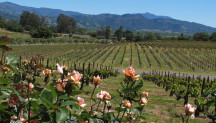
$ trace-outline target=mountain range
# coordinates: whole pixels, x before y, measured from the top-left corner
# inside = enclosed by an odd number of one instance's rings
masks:
[[[112,29],[116,29],[120,26],[122,25],[123,26],[125,30],[140,31],[166,32],[170,32],[187,33],[189,34],[197,32],[205,32],[209,33],[216,32],[216,28],[197,23],[193,22],[183,21],[171,18],[172,17],[166,16],[160,16],[152,14],[148,12],[144,13],[136,13],[119,15],[115,14],[108,14],[110,13],[94,15],[88,14],[78,13],[80,12],[64,11],[59,9],[41,8],[28,7],[15,4],[16,3],[7,2],[3,2],[1,3],[0,4],[0,16],[2,17],[10,20],[15,19],[19,19],[20,15],[23,11],[26,11],[33,12],[41,16],[48,18],[48,23],[51,25],[56,24],[56,20],[59,14],[64,14],[73,18],[77,21],[78,25],[78,26],[86,28],[92,28],[105,27],[109,25],[110,25]]]

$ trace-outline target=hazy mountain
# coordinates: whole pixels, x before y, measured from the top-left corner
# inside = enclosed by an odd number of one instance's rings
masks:
[[[13,3],[7,2],[2,2],[4,3],[0,3],[0,14],[3,18],[12,19],[19,19],[20,14],[24,11],[34,12],[35,13],[45,17],[49,18],[50,25],[51,24],[55,24],[57,18],[59,14],[64,14],[72,17],[77,20],[79,26],[87,28],[97,28],[101,26],[105,27],[108,25],[110,25],[112,29],[116,29],[120,26],[122,25],[125,29],[137,31],[153,31],[174,32],[185,33],[206,32],[210,33],[212,32],[216,32],[216,28],[211,27],[196,23],[192,22],[183,21],[174,19],[168,16],[160,16],[149,13],[137,13],[120,15],[112,14],[102,14],[96,15],[84,14],[77,12],[68,11],[64,11],[59,9],[41,8],[37,8],[22,6]]]
[[[132,13],[136,15],[136,14],[140,14],[144,16],[145,18],[150,19],[154,19],[163,18],[167,18],[171,19],[171,17],[167,16],[163,16],[157,15],[147,12],[145,13]]]

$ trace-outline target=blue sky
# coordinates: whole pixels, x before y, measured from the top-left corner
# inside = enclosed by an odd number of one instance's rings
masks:
[[[115,14],[136,13],[142,13],[149,12],[154,14],[159,15],[169,16],[176,19],[199,23],[210,26],[215,27],[216,27],[216,13],[215,15],[216,9],[216,0],[0,0],[0,2],[4,2],[6,1],[15,3],[26,6],[35,7],[43,7],[59,9],[84,13],[89,14],[93,14],[110,13]]]

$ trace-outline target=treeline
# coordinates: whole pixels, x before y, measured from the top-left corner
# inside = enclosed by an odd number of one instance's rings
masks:
[[[68,16],[61,14],[58,16],[57,20],[57,24],[56,26],[52,26],[48,25],[49,23],[49,19],[45,17],[41,17],[38,15],[34,13],[31,13],[27,11],[22,11],[24,12],[20,15],[20,19],[19,21],[17,20],[9,21],[3,18],[0,18],[0,28],[4,28],[10,31],[18,32],[22,32],[26,31],[27,32],[34,38],[49,38],[53,36],[56,36],[55,33],[74,33],[76,30],[77,29],[76,22],[74,19]]]
[[[95,32],[92,32],[88,34],[91,35],[91,36],[106,39],[115,39],[119,41],[123,40],[132,41],[143,41],[160,40],[186,40],[203,41],[216,41],[216,32],[214,32],[211,34],[210,34],[203,32],[199,32],[192,34],[194,35],[185,34],[181,33],[181,34],[170,35],[166,35],[161,33],[147,32],[135,32],[128,30],[126,30],[124,31],[122,26],[119,27],[119,29],[111,31],[110,28],[110,26],[107,26],[106,29],[102,28],[97,29]]]
[[[77,24],[76,20],[71,17],[61,14],[60,13],[56,21],[56,25],[49,25],[50,21],[52,21],[45,17],[41,17],[35,13],[31,13],[27,11],[23,11],[23,12],[20,16],[20,20],[14,20],[10,21],[0,17],[0,28],[4,28],[11,31],[18,32],[26,32],[30,34],[33,38],[43,38],[58,37],[62,35],[57,33],[69,34],[69,38],[70,36],[71,38],[74,33],[76,34],[89,35],[96,38],[101,39],[109,39],[119,41],[141,41],[162,40],[186,40],[207,41],[216,41],[216,32],[210,34],[203,32],[194,33],[193,35],[181,34],[169,34],[164,35],[163,33],[145,32],[141,32],[126,30],[124,30],[123,26],[121,26],[116,30],[112,30],[110,26],[106,26],[106,28],[100,27],[97,29],[91,29],[93,30],[78,27]]]

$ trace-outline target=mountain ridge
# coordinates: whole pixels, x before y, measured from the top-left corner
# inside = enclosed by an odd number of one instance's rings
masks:
[[[94,15],[89,14],[85,14],[77,12],[69,11],[64,11],[60,9],[52,9],[44,7],[37,8],[18,5],[14,3],[8,2],[3,2],[1,3],[0,4],[0,16],[11,20],[14,19],[19,19],[19,17],[22,12],[22,11],[26,11],[33,12],[41,16],[46,16],[49,20],[50,24],[55,24],[58,15],[60,14],[64,14],[72,17],[77,21],[79,26],[81,27],[88,28],[97,28],[102,26],[104,27],[110,25],[112,29],[116,29],[120,27],[121,25],[125,28],[124,29],[136,31],[144,31],[165,32],[171,32],[186,33],[205,32],[209,33],[216,32],[216,28],[193,22],[183,21],[171,18],[172,17],[166,16],[162,16],[153,14],[148,12],[144,13],[140,13],[124,14],[122,15],[106,13]]]

